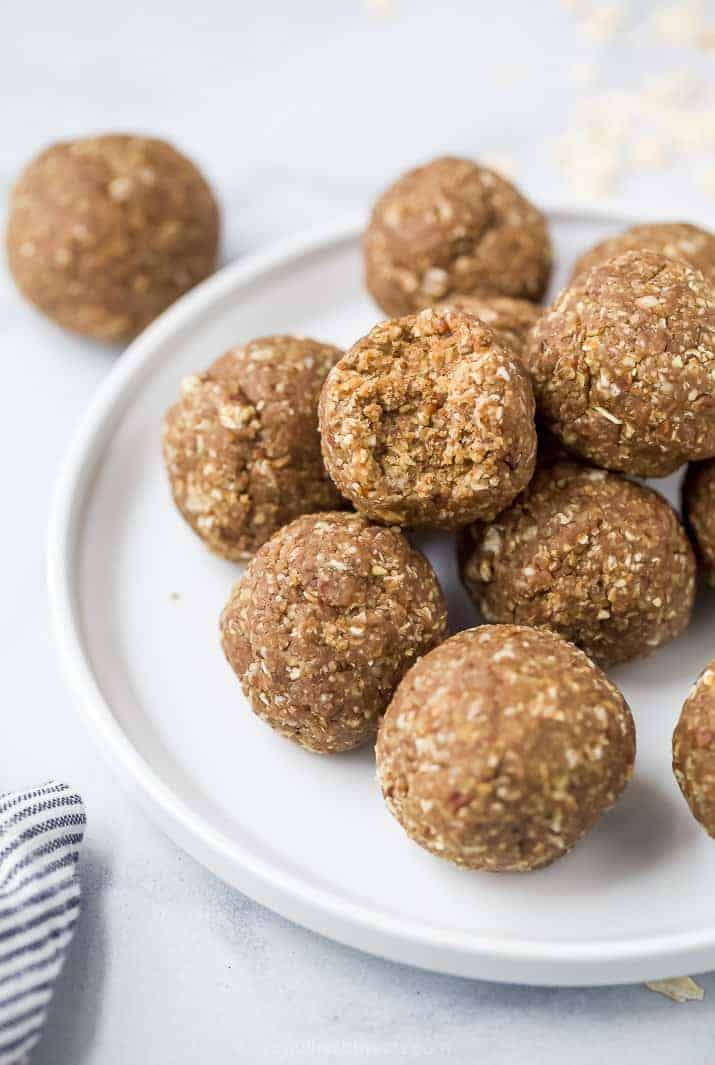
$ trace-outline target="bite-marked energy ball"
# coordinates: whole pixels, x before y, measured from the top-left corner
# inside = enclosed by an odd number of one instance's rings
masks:
[[[715,292],[700,273],[680,260],[646,251],[626,253],[595,267],[572,284],[540,318],[530,335],[525,360],[529,368],[541,419],[569,448],[599,466],[641,476],[665,476],[687,461],[715,456]]]
[[[572,273],[572,281],[592,268],[627,251],[649,250],[682,260],[700,271],[711,284],[715,284],[715,234],[692,224],[672,222],[636,225],[617,235],[601,241],[579,258]]]
[[[343,352],[335,347],[305,338],[277,335],[257,339],[233,349],[215,361],[204,373],[189,376],[182,382],[180,400],[168,410],[163,427],[163,453],[174,500],[182,516],[213,552],[231,561],[249,558],[278,528],[304,513],[339,508],[341,501],[324,468],[321,453],[317,414],[318,398],[326,375]]]
[[[329,513],[302,517],[282,529],[258,552],[232,593],[220,619],[223,649],[257,715],[285,736],[315,752],[337,752],[355,747],[373,738],[379,720],[402,676],[418,657],[437,645],[447,634],[446,609],[442,593],[429,562],[395,529],[371,525],[355,514]]]
[[[510,347],[522,360],[528,334],[542,312],[542,308],[527,300],[505,297],[496,297],[473,295],[458,295],[437,306],[451,306],[471,314],[488,326],[502,343]]]
[[[377,747],[378,777],[387,805],[410,837],[434,854],[466,867],[495,871],[526,871],[545,866],[566,853],[616,800],[630,778],[635,755],[635,731],[630,711],[620,692],[580,650],[549,631],[510,625],[486,626],[460,632],[419,661],[403,679],[380,725]]]
[[[701,675],[685,701],[673,735],[673,770],[681,791],[689,806],[693,815],[711,836],[715,836],[715,660],[713,660]]]
[[[685,531],[670,505],[655,492],[613,473],[565,460],[539,463],[534,478],[523,494],[491,523],[475,525],[464,531],[461,546],[461,573],[466,588],[488,621],[548,627],[579,646],[603,667],[648,654],[683,631],[691,617],[695,585],[695,561]]]
[[[41,153],[20,176],[11,198],[7,234],[7,250],[11,273],[24,296],[63,327],[100,340],[115,341],[131,338],[188,289],[206,277],[215,268],[219,234],[219,211],[210,187],[193,163],[164,141],[145,137],[111,134],[55,144]]]
[[[497,173],[466,159],[443,157],[405,173],[376,201],[364,239],[366,284],[375,301],[390,316],[404,315],[456,294],[479,292],[538,300],[546,289],[551,269],[551,248],[545,218],[513,185]]]
[[[320,423],[325,464],[337,488],[367,517],[390,524],[455,528],[479,518],[487,520],[502,510],[531,479],[535,457],[534,401],[528,377],[514,353],[501,344],[487,327],[466,313],[448,308],[425,310],[416,315],[378,325],[350,349],[329,374],[320,399]]]
[[[715,460],[689,464],[683,486],[683,513],[688,528],[706,580],[710,586],[715,587]]]

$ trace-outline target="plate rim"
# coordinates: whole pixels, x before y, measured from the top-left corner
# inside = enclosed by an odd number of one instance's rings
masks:
[[[47,574],[51,621],[61,666],[78,713],[113,772],[161,828],[180,847],[224,881],[288,919],[349,946],[396,961],[451,974],[503,982],[553,986],[579,986],[626,983],[706,969],[715,964],[715,926],[696,931],[611,940],[562,942],[516,939],[456,932],[379,910],[344,897],[279,868],[224,835],[165,783],[124,732],[100,688],[85,646],[79,618],[77,561],[79,556],[81,520],[107,438],[143,380],[160,360],[171,337],[204,315],[234,291],[276,269],[298,263],[303,258],[359,238],[364,226],[364,215],[353,215],[339,222],[313,227],[226,265],[171,306],[130,344],[93,395],[63,458],[53,494],[47,537]],[[670,213],[618,201],[597,208],[577,201],[543,208],[550,217],[573,218],[609,224],[668,218]]]

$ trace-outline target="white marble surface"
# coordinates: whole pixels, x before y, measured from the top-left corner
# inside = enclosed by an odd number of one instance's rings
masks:
[[[64,335],[22,304],[3,273],[0,297],[4,398],[0,434],[4,519],[0,526],[0,683],[4,724],[0,749],[0,787],[11,789],[52,775],[68,779],[83,791],[90,817],[83,860],[85,911],[36,1061],[40,1065],[192,1065],[196,1062],[409,1062],[440,1056],[454,1062],[538,1061],[592,1063],[629,1057],[651,1063],[712,1061],[715,978],[704,976],[705,1002],[677,1006],[640,988],[573,991],[499,987],[410,970],[353,952],[290,925],[217,882],[158,833],[99,760],[76,718],[57,668],[47,614],[43,557],[49,497],[60,454],[95,387],[117,354]],[[555,201],[566,192],[549,146],[573,122],[575,82],[595,64],[600,89],[629,86],[652,73],[694,71],[708,79],[707,58],[676,42],[658,48],[632,44],[630,36],[595,44],[574,14],[555,2],[443,3],[394,0],[389,18],[378,13],[389,5],[341,0],[158,2],[35,4],[6,0],[0,9],[0,92],[3,103],[0,173],[3,195],[19,165],[48,140],[98,129],[137,129],[166,135],[196,157],[220,192],[225,214],[225,260],[280,236],[367,204],[374,191],[405,164],[444,150],[507,157],[533,197]],[[693,178],[714,163],[709,139],[694,136],[691,153],[675,151],[662,170],[627,176],[618,191],[632,199],[663,204],[672,216],[713,215],[715,200]],[[654,6],[635,2],[627,7],[631,26]]]

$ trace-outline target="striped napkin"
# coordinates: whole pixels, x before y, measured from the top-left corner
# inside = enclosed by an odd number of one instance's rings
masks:
[[[60,973],[79,913],[80,887],[76,869],[86,820],[82,799],[65,784],[49,782],[31,791],[0,794],[0,1065],[18,1065],[28,1060],[28,1054],[39,1040],[56,979]]]

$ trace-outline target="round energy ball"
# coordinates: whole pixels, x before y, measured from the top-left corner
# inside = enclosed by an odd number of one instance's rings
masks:
[[[446,606],[431,564],[397,530],[371,525],[355,514],[328,513],[301,517],[281,530],[259,551],[232,592],[220,620],[223,649],[257,715],[282,734],[315,752],[336,752],[353,748],[371,739],[396,686],[411,664],[447,636]]]
[[[213,552],[231,561],[249,557],[281,526],[306,513],[339,508],[342,500],[326,474],[321,455],[317,413],[318,397],[328,371],[343,353],[336,347],[305,338],[280,335],[261,338],[235,348],[216,360],[204,373],[190,376],[182,381],[180,400],[167,411],[163,427],[163,453],[174,500],[182,516]]]
[[[12,275],[24,296],[61,326],[99,340],[116,341],[131,338],[188,289],[206,277],[215,268],[219,233],[219,212],[209,185],[191,161],[161,140],[129,135],[105,135],[55,144],[41,153],[20,176],[11,198],[7,235],[7,252]]]
[[[648,251],[626,253],[595,267],[572,284],[539,319],[529,337],[526,357],[541,418],[569,449],[603,467],[641,476],[666,476],[688,460],[715,456],[715,291],[696,270],[681,261]]]
[[[464,531],[461,547],[461,574],[466,588],[487,621],[549,627],[581,648],[603,668],[652,653],[658,646],[680,634],[690,621],[695,589],[695,560],[685,532],[671,506],[650,488],[630,482],[618,475],[570,461],[539,462],[534,479],[516,502],[491,523],[474,525]]]
[[[701,675],[685,701],[673,735],[673,771],[681,791],[687,802],[693,815],[711,836],[715,836],[715,659]]]
[[[634,226],[615,236],[601,241],[577,259],[572,275],[572,281],[592,268],[627,251],[649,250],[682,260],[700,271],[711,284],[715,284],[715,234],[689,223],[654,223]]]
[[[419,661],[403,679],[380,725],[376,752],[379,783],[389,808],[411,838],[436,855],[466,867],[495,871],[526,871],[545,866],[566,853],[616,800],[630,778],[635,755],[635,731],[630,711],[620,692],[581,651],[547,630],[507,625],[485,626],[460,632]]]
[[[689,464],[683,486],[683,511],[686,524],[689,531],[706,580],[710,586],[715,587],[715,460]]]
[[[502,345],[487,327],[467,313],[448,308],[425,310],[416,315],[382,323],[354,345],[329,373],[320,399],[320,423],[325,464],[337,488],[367,517],[390,524],[455,528],[478,519],[488,520],[504,508],[531,479],[535,458],[534,401],[528,377],[514,353]]]
[[[527,300],[505,297],[496,297],[473,295],[458,295],[438,306],[450,306],[473,315],[490,328],[498,339],[506,346],[510,347],[522,360],[528,334],[533,327],[542,312],[542,308]]]
[[[391,317],[404,315],[456,294],[480,292],[539,300],[546,289],[552,265],[551,248],[545,218],[513,185],[498,174],[464,158],[442,157],[402,175],[375,203],[363,243],[367,287],[377,304]]]

